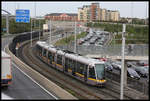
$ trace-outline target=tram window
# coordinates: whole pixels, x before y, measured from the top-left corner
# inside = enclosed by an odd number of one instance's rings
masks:
[[[50,64],[52,64],[52,53],[50,52],[48,52],[48,57],[50,61]]]
[[[46,49],[44,49],[43,56],[47,57],[46,56]]]
[[[89,68],[89,77],[92,78],[96,79],[95,75],[95,71],[93,66],[92,68]]]
[[[79,62],[77,62],[77,72],[81,74],[83,74],[84,68],[84,64],[83,64]]]
[[[61,65],[62,65],[62,56],[61,55],[57,55],[57,63]]]
[[[103,79],[105,74],[104,75],[105,71],[104,72],[105,67],[104,64],[95,64],[96,71],[97,75],[97,79]]]
[[[80,73],[83,74],[84,68],[84,64],[80,64]]]
[[[69,65],[68,69],[69,67],[72,71],[72,61],[73,60],[69,59],[69,62],[68,65],[69,63],[68,67]]]
[[[76,69],[78,73],[79,71],[80,63],[78,61],[77,64],[77,68]]]
[[[48,57],[51,61],[52,57],[52,53],[50,52],[48,52]]]
[[[85,65],[84,70],[84,74],[87,75],[87,71],[88,65]]]
[[[65,58],[65,67],[68,67],[68,58]]]
[[[53,52],[52,55],[52,61],[54,61],[55,54]]]
[[[72,67],[71,68],[75,70],[76,65],[76,61],[72,60]]]
[[[65,67],[68,67],[68,60],[69,59],[65,58]]]
[[[37,49],[39,53],[42,53],[42,48],[38,45],[37,44]]]
[[[65,58],[65,71],[68,72],[68,58]]]
[[[42,53],[42,49],[43,48],[39,47],[39,53]]]
[[[57,64],[59,64],[59,55],[57,55]]]

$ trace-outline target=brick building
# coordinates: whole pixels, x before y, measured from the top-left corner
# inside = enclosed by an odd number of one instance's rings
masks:
[[[91,6],[91,15],[90,20],[93,21],[100,20],[100,10],[99,3],[92,3]]]
[[[45,19],[47,20],[51,19],[49,20],[58,21],[77,21],[78,19],[77,14],[75,13],[53,13],[45,15]]]

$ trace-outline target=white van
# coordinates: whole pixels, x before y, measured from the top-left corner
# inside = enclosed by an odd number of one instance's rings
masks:
[[[9,86],[7,85],[11,84],[12,80],[12,70],[11,66],[12,68],[11,63],[11,59],[10,55],[6,54],[3,50],[2,52],[1,62],[2,60],[1,68],[1,72],[2,70],[1,75],[1,85],[4,86]]]

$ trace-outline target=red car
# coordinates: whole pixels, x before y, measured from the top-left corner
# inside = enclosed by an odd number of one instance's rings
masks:
[[[105,62],[107,61],[107,58],[96,58]]]

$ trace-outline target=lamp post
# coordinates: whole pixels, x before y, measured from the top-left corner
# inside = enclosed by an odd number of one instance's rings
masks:
[[[51,19],[49,22],[49,44],[51,44]]]
[[[3,10],[6,14],[7,12],[6,17],[6,31],[8,35],[9,33],[9,17],[11,14],[11,13],[7,11],[2,9],[2,12]]]
[[[124,86],[124,69],[125,71],[124,66],[124,57],[125,43],[125,29],[126,25],[124,24],[123,23],[123,27],[122,40],[122,60],[121,73],[121,84],[120,88],[121,86],[120,91],[120,99],[123,100],[123,96]],[[126,74],[126,73],[125,72],[125,74]]]
[[[7,34],[9,34],[9,16],[10,15],[6,14],[6,24]]]
[[[39,41],[40,39],[40,33],[41,35],[40,28],[40,23],[41,25],[40,20],[41,19],[43,18],[39,17],[35,18],[38,20],[39,20]]]
[[[32,46],[32,18],[31,20],[31,48]]]
[[[75,38],[74,49],[75,54],[76,52],[76,20],[75,22],[75,31],[74,29]]]
[[[39,20],[39,41],[40,39],[40,18]]]

